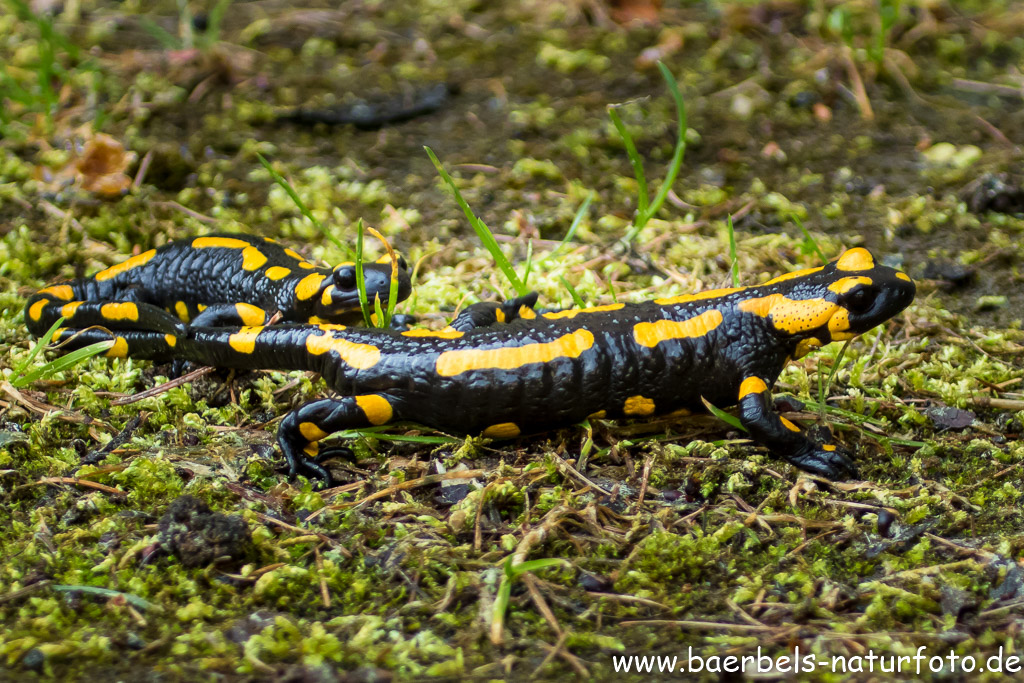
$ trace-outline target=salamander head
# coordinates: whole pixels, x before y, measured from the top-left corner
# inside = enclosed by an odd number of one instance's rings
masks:
[[[319,294],[316,315],[324,319],[335,319],[346,314],[360,311],[355,263],[347,262],[337,265],[331,276],[323,281]],[[386,306],[390,290],[392,271],[391,259],[386,255],[374,262],[363,262],[363,275],[368,303],[372,310],[375,297],[379,296],[383,306]],[[397,302],[407,298],[411,292],[411,281],[407,264],[404,258],[399,255],[397,274]]]
[[[911,278],[901,271],[879,264],[865,248],[853,248],[844,252],[839,259],[821,267],[788,274],[767,282],[759,288],[764,295],[739,302],[740,309],[770,319],[775,331],[791,338],[795,347],[793,357],[801,357],[807,352],[830,342],[850,339],[884,322],[906,308],[914,298],[917,289]]]

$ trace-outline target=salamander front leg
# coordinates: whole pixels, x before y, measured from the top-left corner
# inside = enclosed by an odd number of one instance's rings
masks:
[[[316,460],[320,454],[318,442],[332,433],[349,429],[356,429],[388,423],[394,416],[394,407],[390,399],[377,393],[336,399],[322,399],[307,403],[285,417],[278,431],[278,442],[288,463],[290,477],[300,474],[321,480],[326,488],[333,482],[330,473]]]
[[[829,444],[816,444],[807,438],[796,424],[782,417],[771,407],[770,394],[767,384],[760,378],[752,375],[742,382],[739,392],[740,421],[754,439],[768,447],[774,454],[802,469],[832,479],[857,477],[857,469],[845,450]]]
[[[533,320],[537,315],[534,309],[539,295],[536,291],[531,293],[502,302],[482,302],[468,306],[452,321],[451,326],[455,330],[463,332],[492,325],[510,323],[517,319]]]

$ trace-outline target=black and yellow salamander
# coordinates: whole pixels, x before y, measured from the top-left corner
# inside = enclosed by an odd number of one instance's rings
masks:
[[[115,339],[123,353],[142,358],[178,358],[221,367],[309,370],[320,373],[340,397],[311,401],[284,417],[277,438],[292,471],[331,481],[317,443],[333,432],[406,419],[444,430],[506,438],[575,423],[585,418],[635,418],[686,410],[703,410],[702,397],[717,406],[739,405],[740,420],[751,436],[780,458],[808,471],[832,478],[855,476],[855,466],[843,448],[814,442],[774,410],[769,391],[786,363],[830,342],[853,338],[899,313],[915,298],[915,283],[904,273],[877,263],[867,249],[852,248],[827,265],[783,275],[758,286],[721,289],[633,304],[615,304],[534,314],[527,304],[513,323],[462,330],[408,331],[357,329],[328,324],[249,326],[233,329],[189,326],[183,335],[129,330]],[[77,343],[89,343],[106,338],[100,330],[89,330]]]
[[[28,300],[24,316],[30,333],[40,337],[62,315],[68,328],[85,328],[96,324],[112,330],[145,330],[182,335],[185,323],[203,327],[263,325],[279,310],[284,322],[319,323],[355,322],[361,318],[354,263],[342,263],[332,269],[318,266],[272,239],[239,234],[217,234],[175,241],[139,254],[88,277],[55,284],[39,290]],[[377,295],[386,304],[392,284],[392,264],[387,254],[376,261],[363,263],[363,277],[370,306]],[[411,293],[410,277],[404,259],[399,258],[395,278],[399,302]]]

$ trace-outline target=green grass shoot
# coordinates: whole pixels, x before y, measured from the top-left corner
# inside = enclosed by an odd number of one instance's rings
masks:
[[[288,195],[301,213],[310,222],[340,250],[349,256],[354,255],[351,247],[341,241],[327,230],[321,222],[317,220],[306,206],[288,180],[275,170],[266,158],[257,152],[257,158],[273,179]],[[356,258],[356,263],[360,264],[360,260]]]
[[[523,574],[554,566],[571,567],[570,562],[560,558],[547,558],[532,560],[527,560],[518,564],[513,564],[513,556],[509,556],[503,564],[503,573],[492,608],[492,619],[491,640],[496,643],[501,641],[501,635],[504,625],[504,618],[510,601],[512,584],[521,578]]]
[[[576,212],[568,230],[566,234],[558,245],[542,259],[542,263],[547,261],[555,257],[570,244],[588,211],[593,201],[594,193],[589,193]]]
[[[622,123],[614,109],[619,105],[609,105],[608,112],[614,126],[621,136],[635,174],[638,187],[637,212],[633,224],[623,239],[626,244],[631,244],[640,232],[660,209],[673,185],[681,167],[686,147],[687,115],[685,105],[676,80],[669,69],[659,60],[658,66],[676,105],[677,113],[677,140],[673,156],[669,163],[665,177],[653,200],[649,200],[646,179],[643,169],[643,164],[630,134]]]
[[[513,267],[500,248],[489,228],[475,215],[462,195],[454,181],[444,168],[431,148],[425,145],[424,149],[445,183],[452,191],[458,204],[483,245],[492,256],[495,262],[512,285],[519,297],[527,294],[529,290],[516,273]]]
[[[745,432],[747,431],[738,418],[727,412],[726,412],[710,403],[709,401],[702,397],[701,398],[702,402],[709,412],[722,421],[737,429]]]
[[[727,229],[729,241],[730,269],[731,282],[733,287],[739,287],[738,259],[733,219],[730,213],[727,220]]]
[[[570,295],[575,306],[579,308],[584,308],[586,305],[573,286],[562,276],[557,276],[560,282]]]
[[[98,342],[76,350],[29,370],[31,366],[41,351],[49,345],[56,332],[66,319],[61,317],[54,323],[44,335],[37,340],[30,350],[27,357],[12,374],[9,382],[12,387],[19,389],[30,385],[36,381],[45,379],[57,373],[74,366],[86,359],[104,352],[111,348],[114,344],[113,340]]]
[[[363,264],[363,250],[364,228],[362,219],[357,220],[356,233],[356,238],[355,263],[357,292],[360,305],[364,320],[364,324],[368,327],[372,327],[372,313],[369,306],[367,293],[365,284]]]
[[[374,305],[377,316],[375,320],[379,328],[388,328],[395,308],[397,304],[397,299],[399,286],[398,281],[398,256],[385,237],[378,231],[372,228],[365,228],[383,244],[390,258],[391,270],[389,282],[389,292],[385,311],[381,310],[379,297],[375,297]],[[365,293],[365,282],[362,287]]]
[[[800,228],[804,236],[801,246],[803,253],[808,254],[813,252],[817,255],[823,264],[828,262],[828,260],[814,238],[805,226],[800,218],[795,212],[790,212],[790,219]]]

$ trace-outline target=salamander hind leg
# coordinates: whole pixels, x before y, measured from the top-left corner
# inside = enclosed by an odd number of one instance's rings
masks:
[[[806,437],[798,426],[776,413],[771,406],[769,389],[764,380],[753,375],[742,382],[739,393],[740,421],[754,439],[768,447],[775,455],[806,471],[832,479],[853,478],[857,476],[857,469],[846,450],[834,445],[815,443]]]
[[[395,418],[394,400],[378,393],[332,399],[321,399],[307,403],[285,417],[278,430],[278,442],[287,461],[291,478],[298,474],[321,480],[326,488],[332,484],[331,473],[317,461],[321,455],[318,442],[332,433],[349,429],[357,429],[384,424]]]

